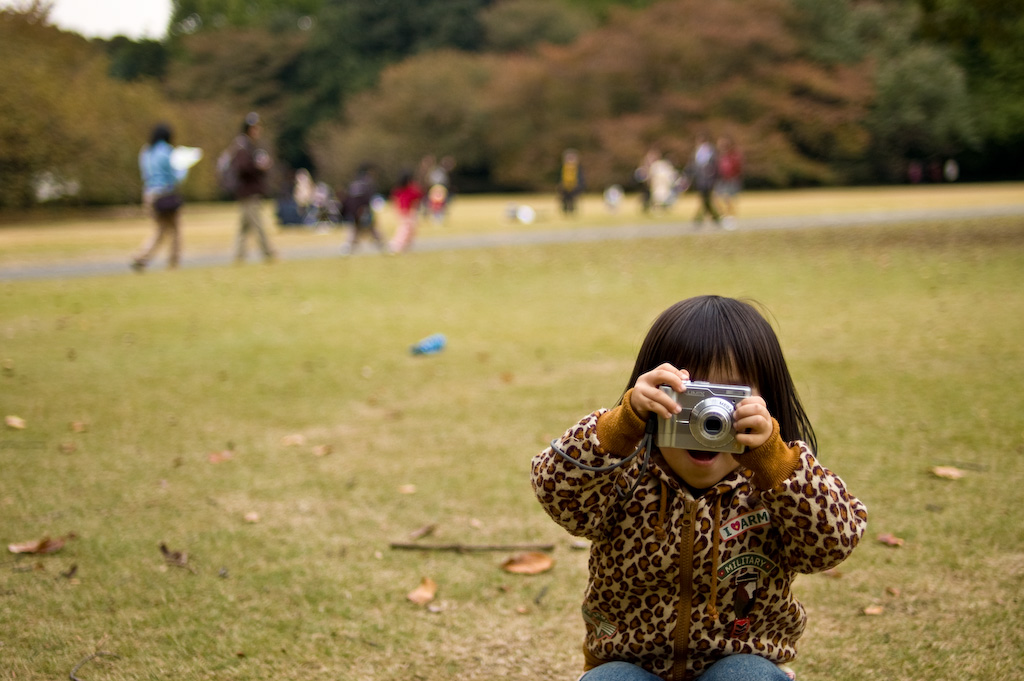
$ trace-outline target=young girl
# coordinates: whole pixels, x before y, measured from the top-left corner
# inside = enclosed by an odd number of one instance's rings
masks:
[[[414,179],[411,171],[406,170],[400,174],[397,185],[392,191],[391,196],[395,203],[399,221],[398,229],[391,243],[392,251],[398,253],[404,252],[410,248],[415,237],[418,206],[424,194],[418,183]]]
[[[799,400],[772,326],[749,304],[729,298],[704,296],[680,301],[661,314],[647,334],[619,405],[585,416],[533,460],[532,479],[535,492],[548,514],[571,533],[591,539],[590,574],[581,612],[586,626],[583,681],[629,681],[686,680],[701,677],[703,681],[784,681],[795,676],[789,668],[807,617],[790,590],[795,575],[833,568],[850,554],[864,532],[867,517],[864,505],[848,493],[842,481],[816,460],[814,432]],[[660,418],[675,416],[682,408],[660,385],[683,394],[690,379],[751,387],[752,395],[738,403],[732,416],[736,442],[746,447],[742,455],[655,447],[645,433]]]

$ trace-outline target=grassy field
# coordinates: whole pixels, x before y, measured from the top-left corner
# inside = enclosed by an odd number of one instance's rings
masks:
[[[769,308],[818,435],[822,458],[868,506],[871,520],[865,541],[836,574],[800,577],[795,586],[811,617],[796,666],[802,681],[1020,679],[1024,640],[1024,526],[1016,515],[1024,500],[1024,351],[1024,217],[838,230],[700,233],[681,238],[423,253],[393,258],[333,259],[64,280],[0,283],[0,414],[24,420],[0,431],[0,542],[66,537],[57,553],[0,557],[0,679],[61,679],[90,656],[77,675],[84,679],[389,680],[575,679],[581,665],[579,605],[586,576],[586,554],[545,515],[531,494],[528,475],[530,458],[578,417],[619,397],[647,325],[669,303],[700,292],[754,297]],[[0,230],[5,263],[127,253],[144,237],[146,221],[128,216],[43,226],[9,225]],[[389,548],[426,524],[436,528],[419,542],[475,544],[554,543],[555,568],[538,576],[513,575],[500,568],[512,552],[409,552]],[[791,212],[848,210],[891,201],[891,192],[794,193]],[[192,247],[223,248],[225,207],[190,207]],[[412,357],[408,345],[435,331],[448,335],[448,347],[436,356]],[[426,608],[405,599],[425,576],[438,583],[437,598]],[[498,217],[475,227],[465,214],[443,229],[509,229]],[[744,199],[744,214],[787,208],[752,194]],[[936,477],[930,469],[945,464],[965,473],[957,481]],[[219,217],[200,241],[202,211]],[[474,209],[493,216],[502,204],[480,200]],[[904,540],[897,548],[877,540],[885,533]],[[160,544],[188,559],[166,561]],[[304,232],[281,239],[324,239]],[[912,207],[904,193],[893,208]]]

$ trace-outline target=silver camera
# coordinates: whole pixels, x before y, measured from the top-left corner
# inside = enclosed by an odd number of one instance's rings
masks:
[[[689,450],[741,453],[746,449],[735,441],[735,432],[732,421],[735,405],[752,394],[750,387],[742,386],[714,384],[702,381],[685,381],[686,392],[678,393],[668,386],[661,386],[662,390],[673,398],[683,409],[669,418],[658,418],[657,446]]]

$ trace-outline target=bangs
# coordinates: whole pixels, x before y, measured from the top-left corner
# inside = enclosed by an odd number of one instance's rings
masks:
[[[748,380],[753,377],[749,365],[741,360],[744,344],[736,340],[735,329],[731,329],[720,319],[708,320],[711,324],[693,324],[687,326],[687,333],[682,335],[676,356],[666,360],[678,368],[684,368],[689,372],[691,380],[708,381],[714,378],[730,377],[734,380]]]
[[[712,377],[729,377],[729,382],[737,382],[760,390],[765,384],[765,368],[775,364],[781,352],[773,330],[765,318],[749,303],[715,296],[704,296],[681,301],[667,310],[654,322],[637,359],[630,385],[642,374],[666,362],[688,371],[692,380],[708,380]]]

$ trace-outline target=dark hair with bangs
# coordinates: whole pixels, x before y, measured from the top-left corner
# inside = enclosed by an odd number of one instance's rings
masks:
[[[771,414],[780,423],[780,434],[784,441],[803,440],[817,453],[817,444],[813,429],[800,401],[776,335],[769,322],[751,303],[721,296],[701,296],[683,300],[670,307],[655,320],[643,342],[626,390],[634,386],[639,376],[665,363],[688,371],[692,380],[707,380],[712,373],[734,374],[757,390],[764,399]]]

